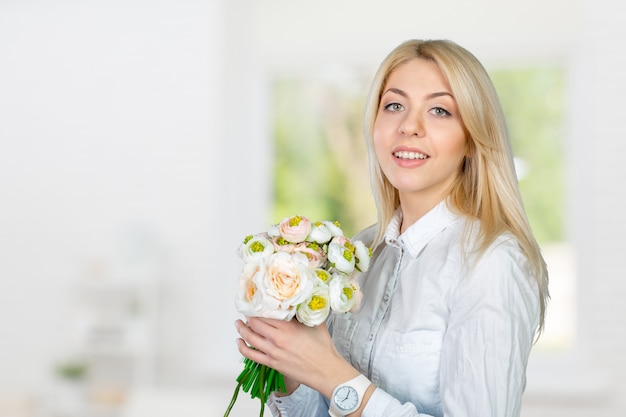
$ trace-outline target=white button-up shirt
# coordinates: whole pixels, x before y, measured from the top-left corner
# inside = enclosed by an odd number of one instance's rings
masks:
[[[384,242],[376,250],[369,270],[360,277],[363,296],[361,308],[354,314],[330,316],[329,325],[336,348],[354,366],[370,379],[377,387],[363,411],[362,417],[438,416],[457,417],[515,417],[520,415],[521,398],[525,385],[525,371],[539,317],[538,289],[516,240],[510,235],[501,235],[479,259],[466,251],[463,238],[467,220],[449,210],[443,201],[400,235],[401,216],[398,212],[387,229]],[[284,417],[328,417],[328,400],[316,391],[302,385],[288,397],[271,397],[268,404],[274,415]],[[363,232],[358,238],[366,242],[373,238],[373,228]]]

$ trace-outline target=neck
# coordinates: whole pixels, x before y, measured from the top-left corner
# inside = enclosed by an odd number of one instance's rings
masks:
[[[437,199],[425,200],[418,198],[406,198],[410,196],[407,196],[400,195],[400,204],[402,215],[402,223],[400,231],[403,234],[410,226],[416,222],[438,204],[446,198],[445,196]]]

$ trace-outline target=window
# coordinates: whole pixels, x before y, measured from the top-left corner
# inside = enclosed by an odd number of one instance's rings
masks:
[[[536,68],[509,69],[492,71],[490,75],[498,92],[506,117],[514,153],[520,188],[528,217],[547,263],[550,276],[551,299],[548,309],[545,331],[536,346],[537,350],[553,351],[566,349],[573,343],[575,326],[575,278],[573,248],[566,242],[565,219],[566,210],[565,203],[564,158],[565,71],[557,66]]]
[[[277,79],[272,83],[275,151],[273,222],[293,214],[307,215],[313,219],[339,220],[346,234],[350,235],[376,221],[375,207],[370,190],[367,155],[362,135],[362,119],[368,80],[355,74],[351,83],[328,80],[304,78]],[[549,268],[552,294],[545,331],[537,345],[536,350],[552,351],[566,349],[573,343],[575,324],[575,285],[572,248],[565,242],[564,171],[565,159],[563,149],[565,71],[557,67],[534,67],[518,69],[498,69],[490,73],[503,105],[514,151],[522,195],[531,226],[541,246]]]

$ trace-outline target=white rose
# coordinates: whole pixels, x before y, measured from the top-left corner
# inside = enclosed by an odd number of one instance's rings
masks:
[[[356,293],[358,290],[347,276],[340,274],[334,274],[329,284],[330,296],[330,302],[331,310],[335,313],[345,313],[352,310],[356,303],[358,298]]]
[[[355,265],[355,257],[351,250],[334,238],[330,243],[328,247],[328,259],[331,263],[334,268],[341,272],[346,274],[350,274],[354,271]]]
[[[314,288],[310,296],[303,303],[299,305],[296,311],[296,318],[302,323],[310,327],[316,326],[324,322],[328,316],[330,311],[329,288],[328,286],[320,281]]]
[[[313,225],[310,233],[306,240],[317,243],[322,244],[329,242],[333,236],[332,235],[330,229],[322,222],[318,222]]]
[[[239,248],[238,253],[239,257],[246,263],[259,263],[260,259],[269,257],[275,250],[274,244],[263,234],[259,234],[253,236],[247,237]]]
[[[272,226],[271,226],[268,231],[268,236],[272,239],[276,237],[280,236],[280,231],[279,226],[280,225],[276,224]]]
[[[370,259],[371,257],[369,248],[361,241],[354,241],[353,244],[355,248],[356,266],[359,271],[364,272],[368,270],[370,263]]]
[[[327,286],[329,283],[331,278],[331,274],[325,269],[321,268],[316,268],[314,271],[318,279],[325,283]]]
[[[363,295],[363,294],[358,283],[355,279],[351,279],[350,284],[352,285],[353,291],[353,296],[354,302],[352,307],[349,311],[352,313],[356,312],[360,307],[362,301]]]
[[[342,230],[337,222],[333,222],[329,221],[322,221],[322,223],[328,228],[330,232],[333,237],[339,236],[343,236],[343,230]]]

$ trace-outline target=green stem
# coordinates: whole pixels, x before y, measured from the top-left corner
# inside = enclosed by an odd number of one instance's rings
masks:
[[[272,392],[277,391],[286,392],[283,375],[275,370],[264,365],[259,364],[246,358],[244,361],[244,368],[237,378],[238,384],[233,395],[230,403],[223,417],[228,417],[236,401],[240,391],[249,392],[252,399],[259,398],[261,405],[259,417],[263,417],[264,415],[267,400]]]
[[[224,417],[228,417],[237,399],[242,383],[243,382],[239,382],[234,392],[229,405],[224,415]]]
[[[265,398],[265,392],[266,388],[265,383],[266,383],[265,378],[265,371],[267,368],[266,366],[262,366],[260,372],[260,385],[259,383],[260,391],[259,389],[260,394],[259,398],[261,403],[260,417],[263,417],[264,415],[266,399]]]

